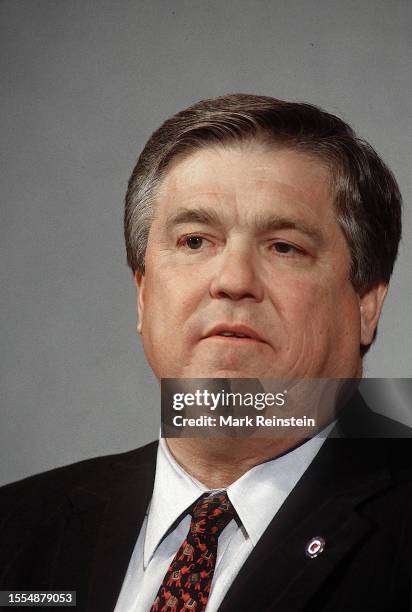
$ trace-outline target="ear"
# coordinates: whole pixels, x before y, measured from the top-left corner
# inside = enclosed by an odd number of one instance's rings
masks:
[[[138,271],[136,271],[134,275],[134,279],[137,292],[137,330],[140,335],[142,332],[142,324],[144,308],[144,294],[145,276]]]
[[[361,332],[361,345],[368,345],[372,343],[374,338],[375,333],[381,312],[384,300],[386,296],[388,288],[388,284],[380,283],[370,287],[363,291],[360,295]]]

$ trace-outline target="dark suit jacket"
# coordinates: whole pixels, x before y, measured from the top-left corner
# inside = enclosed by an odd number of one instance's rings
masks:
[[[385,611],[411,611],[412,547],[412,444],[408,439],[381,439],[380,435],[409,436],[411,431],[370,412],[358,398],[356,405],[346,411],[339,424],[341,439],[328,439],[306,472],[273,520],[242,568],[220,607],[220,612],[232,612],[272,610],[277,612],[314,611]],[[101,612],[113,610],[152,493],[157,444],[153,443],[134,451],[85,461],[26,479],[0,489],[0,589],[68,589],[77,591],[78,611]],[[306,544],[315,535],[325,539],[325,550],[314,559],[305,555]],[[350,438],[351,428],[359,436],[366,434],[376,439]]]

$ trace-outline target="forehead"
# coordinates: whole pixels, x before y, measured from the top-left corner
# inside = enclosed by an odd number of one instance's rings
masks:
[[[321,161],[301,152],[288,148],[281,148],[252,142],[230,146],[223,145],[206,147],[192,152],[185,156],[177,156],[168,167],[161,183],[158,195],[160,200],[164,196],[178,195],[206,189],[212,193],[217,190],[228,191],[241,187],[250,187],[262,191],[266,189],[274,188],[286,191],[307,192],[311,195],[331,195],[331,173]]]
[[[219,208],[222,215],[232,211],[244,215],[261,212],[268,209],[281,208],[281,212],[293,212],[300,215],[334,218],[334,214],[330,172],[322,162],[308,155],[291,149],[265,145],[253,142],[229,146],[207,147],[193,152],[184,157],[177,157],[169,166],[162,181],[157,195],[158,217],[179,206],[211,205]]]

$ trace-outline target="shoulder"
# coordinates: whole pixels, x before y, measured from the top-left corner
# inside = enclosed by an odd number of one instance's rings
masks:
[[[335,428],[332,433],[333,437],[372,439],[399,439],[412,438],[412,428],[398,421],[394,420],[374,411],[368,406],[360,393],[356,393],[342,410],[339,415],[339,419]]]
[[[107,492],[117,485],[118,481],[132,471],[140,470],[149,478],[154,471],[156,461],[157,441],[127,452],[88,459],[31,476],[10,484],[0,487],[0,527],[9,517],[26,515],[30,516],[30,522],[35,522],[37,517],[47,515],[61,505],[62,501],[74,493],[78,495],[82,493],[105,497]]]

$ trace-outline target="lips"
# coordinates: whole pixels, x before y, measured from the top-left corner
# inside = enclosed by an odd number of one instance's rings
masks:
[[[265,342],[256,330],[247,325],[241,324],[229,324],[224,323],[216,325],[212,328],[205,334],[204,338],[216,337],[216,336],[224,338],[230,338],[242,340],[254,340],[260,342]]]

